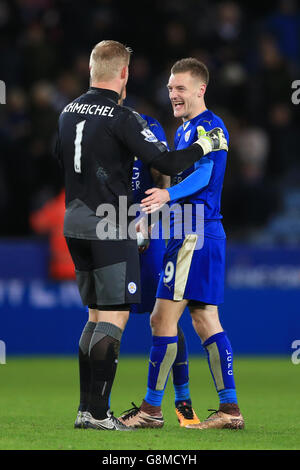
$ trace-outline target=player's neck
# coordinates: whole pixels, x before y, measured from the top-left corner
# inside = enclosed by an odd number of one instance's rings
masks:
[[[102,81],[100,82],[91,82],[90,86],[92,87],[110,90],[114,91],[120,95],[121,90],[123,85],[118,82],[120,81],[112,81],[106,82]]]
[[[197,116],[201,114],[208,109],[204,103],[198,107],[197,108],[194,112],[185,117],[182,118],[183,123],[184,123],[191,120]]]

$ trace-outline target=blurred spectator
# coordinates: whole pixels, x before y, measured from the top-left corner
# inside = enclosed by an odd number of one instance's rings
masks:
[[[138,97],[142,97],[150,99],[153,95],[154,90],[153,89],[154,84],[153,81],[153,77],[151,71],[151,66],[148,58],[144,56],[140,55],[134,55],[132,59],[130,66],[130,80],[127,86],[128,95],[131,94],[135,99]]]
[[[83,91],[81,87],[81,84],[77,76],[69,72],[63,72],[58,78],[56,82],[56,89],[52,92],[50,97],[50,101],[53,107],[56,111],[60,113],[65,106],[81,94]]]
[[[80,90],[81,88],[81,93],[85,91],[89,86],[90,75],[89,66],[89,56],[88,54],[80,53],[75,59],[73,67],[73,78],[77,80],[79,82]]]
[[[296,192],[300,185],[296,175],[300,170],[297,138],[300,119],[300,106],[291,105],[291,84],[300,70],[300,19],[299,6],[297,0],[279,0],[276,7],[261,5],[254,9],[250,3],[231,0],[186,0],[155,2],[147,0],[140,5],[120,0],[91,0],[87,3],[51,0],[0,0],[0,50],[1,80],[5,80],[7,91],[7,105],[0,105],[0,142],[1,150],[0,173],[1,191],[0,216],[5,223],[1,224],[0,235],[22,236],[30,234],[29,213],[53,198],[62,188],[61,174],[57,163],[52,156],[52,148],[59,114],[65,105],[89,87],[89,55],[92,46],[103,39],[116,39],[133,48],[126,104],[158,119],[164,127],[169,143],[172,148],[175,130],[181,123],[173,117],[166,86],[172,64],[182,57],[194,56],[207,64],[212,76],[207,92],[207,106],[222,116],[230,134],[230,147],[222,207],[225,223],[233,238],[248,240],[252,231],[263,230],[273,212],[281,207],[279,201],[292,184]],[[242,137],[237,138],[242,128]]]
[[[239,134],[234,146],[238,156],[239,175],[225,194],[223,200],[223,213],[227,230],[234,232],[237,237],[243,237],[246,233],[251,234],[252,231],[266,224],[272,214],[278,210],[279,204],[278,196],[276,188],[265,176],[265,170],[269,152],[269,140],[266,133],[261,128],[251,128],[247,127]]]
[[[68,250],[66,242],[63,233],[63,228],[65,208],[65,193],[63,189],[59,195],[49,201],[40,209],[31,214],[30,221],[34,231],[39,234],[45,234],[49,235],[50,251],[50,260],[49,273],[51,278],[57,280],[75,279],[74,265]]]
[[[51,197],[61,189],[62,183],[62,178],[58,163],[53,157],[53,144],[57,127],[58,113],[54,108],[53,102],[54,96],[54,86],[44,81],[35,83],[31,90],[31,132],[29,146],[29,155],[31,168],[30,177],[31,193],[29,203],[32,208],[36,207],[42,204],[46,198]]]
[[[271,157],[268,162],[267,171],[270,178],[281,178],[289,172],[294,172],[300,164],[299,153],[299,143],[298,139],[299,131],[299,127],[293,118],[292,105],[285,102],[274,102],[269,111],[268,122],[267,128],[271,141],[271,149],[270,153]]]
[[[165,27],[165,36],[164,49],[165,59],[175,61],[185,56],[187,49],[187,32],[185,26],[182,22],[176,21],[169,21]]]
[[[54,46],[50,44],[46,37],[46,33],[41,24],[37,23],[33,23],[27,30],[23,39],[22,54],[24,66],[24,83],[28,86],[34,81],[47,79],[48,80],[54,78],[59,66],[58,57],[59,57],[56,53]]]
[[[271,106],[276,102],[290,102],[291,88],[291,76],[285,59],[281,54],[277,46],[275,41],[271,36],[263,35],[259,41],[259,54],[260,61],[254,81],[251,76],[248,81],[249,86],[248,103],[251,110],[252,120],[262,126],[266,126],[266,117]]]
[[[13,88],[9,90],[7,98],[7,109],[8,111],[7,118],[3,126],[5,130],[11,141],[15,143],[21,140],[21,144],[24,145],[23,139],[28,136],[31,128],[30,122],[30,118],[28,106],[28,101],[24,92],[21,88]]]
[[[300,70],[300,13],[297,2],[296,0],[281,0],[276,3],[278,3],[277,10],[266,18],[265,24],[266,30],[272,34],[275,39],[281,53],[288,61],[295,72]]]

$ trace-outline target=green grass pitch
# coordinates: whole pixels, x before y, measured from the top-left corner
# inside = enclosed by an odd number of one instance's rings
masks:
[[[239,402],[246,421],[245,431],[217,430],[202,431],[183,429],[179,427],[174,411],[174,395],[171,379],[168,383],[163,403],[165,422],[164,428],[157,430],[141,430],[131,433],[111,432],[92,430],[77,430],[73,428],[78,402],[78,370],[76,358],[58,358],[8,358],[6,365],[0,365],[0,449],[53,450],[89,449],[100,450],[245,450],[300,449],[300,410],[299,401],[300,379],[300,365],[294,365],[289,357],[277,358],[236,358],[234,366]],[[147,358],[141,358],[121,356],[112,395],[112,409],[117,417],[123,411],[131,407],[131,400],[139,405],[145,393],[147,377]],[[190,358],[191,391],[194,406],[201,420],[208,415],[207,409],[217,407],[218,401],[205,358],[201,356]]]

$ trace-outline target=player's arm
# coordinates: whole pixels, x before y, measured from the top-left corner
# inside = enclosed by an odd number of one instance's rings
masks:
[[[203,156],[212,151],[224,149],[228,149],[226,140],[222,130],[218,128],[212,130],[202,136],[194,143],[186,149],[174,151],[168,151],[165,145],[158,141],[149,128],[145,126],[145,122],[137,113],[131,112],[124,113],[115,123],[114,128],[117,135],[130,150],[134,155],[138,155],[142,161],[160,171],[161,173],[172,176],[188,168]]]
[[[181,182],[167,189],[151,188],[145,192],[148,196],[141,201],[142,210],[147,213],[151,213],[159,209],[163,204],[187,197],[199,191],[208,185],[212,172],[214,164],[212,160],[207,157],[203,157],[199,163],[198,169],[196,170]]]
[[[151,168],[150,171],[156,187],[162,189],[167,188],[170,186],[171,180],[170,176],[162,174],[157,170],[155,168]]]
[[[206,156],[201,159],[199,163],[199,167],[192,173],[179,183],[167,189],[170,197],[170,201],[172,201],[187,197],[201,190],[208,185],[212,172],[214,164],[213,160],[212,160]]]
[[[170,176],[166,175],[163,174],[156,169],[154,168],[150,168],[150,171],[156,187],[162,189],[169,187],[170,187],[171,183],[171,179]],[[169,149],[169,148],[166,136],[163,128],[160,123],[152,118],[153,122],[151,123],[149,127],[151,128],[153,133],[157,138],[160,141]]]

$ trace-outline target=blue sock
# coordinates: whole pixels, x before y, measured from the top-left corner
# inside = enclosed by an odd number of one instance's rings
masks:
[[[160,406],[162,401],[169,374],[177,353],[177,336],[174,337],[152,336],[153,344],[150,354],[148,377],[148,383],[147,392],[145,397],[145,401],[150,404],[156,406]]]
[[[189,375],[188,352],[187,346],[184,334],[181,328],[178,325],[178,342],[177,355],[172,367],[173,382],[175,394],[175,407],[180,402],[184,401],[191,405],[191,402],[189,386]]]
[[[231,345],[225,331],[224,331],[211,336],[202,344],[206,351],[209,366],[214,382],[215,386],[219,396],[220,403],[237,403],[237,399],[233,371],[233,353]]]

